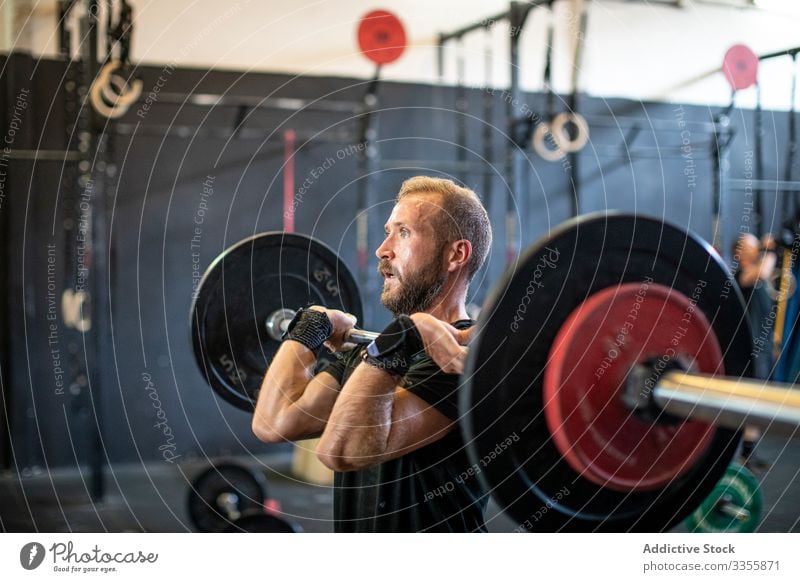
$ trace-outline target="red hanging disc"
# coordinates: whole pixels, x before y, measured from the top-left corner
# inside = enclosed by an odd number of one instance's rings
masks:
[[[404,28],[398,17],[386,10],[374,10],[365,15],[359,23],[357,36],[360,49],[363,55],[378,65],[388,64],[398,59],[406,49],[406,36]]]
[[[757,82],[757,77],[759,60],[757,55],[748,47],[742,44],[737,44],[730,47],[725,54],[722,67],[722,71],[733,90],[738,90],[745,89],[753,85]]]

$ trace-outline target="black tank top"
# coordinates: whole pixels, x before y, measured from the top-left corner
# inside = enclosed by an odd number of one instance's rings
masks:
[[[476,477],[481,468],[472,466],[466,455],[461,431],[456,427],[442,439],[399,458],[361,470],[334,474],[334,529],[338,532],[465,532],[486,531],[483,515],[487,504],[487,498]],[[427,402],[453,421],[458,419],[458,388],[461,376],[443,373],[426,355],[414,362],[403,382],[404,387]],[[360,360],[360,348],[356,348],[324,369],[344,384]],[[463,330],[474,324],[472,320],[461,320],[452,325]]]

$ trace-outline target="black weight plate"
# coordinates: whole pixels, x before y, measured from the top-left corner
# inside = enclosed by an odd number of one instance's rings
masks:
[[[252,511],[237,520],[226,529],[226,533],[298,533],[302,532],[302,528],[298,525],[292,523],[280,517],[260,511]]]
[[[470,458],[480,470],[478,476],[500,505],[526,530],[551,531],[666,531],[696,509],[725,471],[736,449],[740,433],[718,428],[704,456],[682,476],[657,490],[631,493],[610,490],[580,477],[558,454],[545,421],[541,389],[548,355],[556,334],[572,311],[596,291],[626,283],[651,279],[691,297],[699,281],[706,282],[696,303],[711,323],[722,349],[726,375],[750,375],[751,336],[739,290],[719,256],[702,239],[654,219],[611,213],[597,213],[569,221],[529,248],[522,256],[515,273],[508,272],[494,288],[482,309],[476,335],[471,344],[460,397],[461,424]]]
[[[360,320],[362,316],[361,299],[354,278],[346,266],[329,247],[309,236],[268,231],[241,241],[223,252],[209,267],[202,278],[190,312],[192,343],[195,356],[201,371],[215,392],[225,400],[241,409],[252,412],[267,367],[279,348],[280,342],[270,337],[265,326],[266,318],[275,311],[286,308],[294,310],[312,303],[349,312]]]
[[[233,463],[220,463],[210,467],[198,476],[192,483],[188,496],[188,512],[192,523],[198,532],[224,532],[234,521],[219,503],[220,497],[227,494],[234,494],[236,498],[236,510],[240,514],[236,518],[253,511],[264,512],[264,502],[268,494],[266,479],[262,474]]]

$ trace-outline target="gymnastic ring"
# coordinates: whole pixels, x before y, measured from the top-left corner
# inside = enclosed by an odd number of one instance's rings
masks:
[[[99,72],[90,89],[90,102],[95,111],[106,118],[118,118],[126,113],[130,105],[141,95],[142,85],[141,80],[137,79],[130,83],[126,83],[130,89],[120,94],[115,93],[120,87],[120,82],[125,80],[118,75],[112,75],[113,71],[119,68],[121,64],[118,60],[112,60],[105,64]],[[111,87],[112,81],[115,86]]]
[[[564,158],[566,153],[559,145],[555,135],[551,132],[551,128],[549,124],[545,122],[540,122],[535,129],[532,140],[532,145],[535,152],[546,161],[558,161]],[[550,143],[555,147],[551,149],[546,144],[547,136],[550,136]]]
[[[115,107],[127,107],[132,103],[138,100],[142,91],[142,82],[139,78],[129,81],[120,75],[114,74],[110,74],[108,81],[102,88],[102,94],[107,103],[113,103]]]
[[[579,151],[585,146],[589,139],[589,129],[588,124],[583,116],[576,112],[561,112],[552,119],[551,124],[551,130],[555,141],[561,150],[570,153]],[[565,129],[566,123],[573,123],[577,129],[577,134],[574,139],[570,138],[569,134]]]

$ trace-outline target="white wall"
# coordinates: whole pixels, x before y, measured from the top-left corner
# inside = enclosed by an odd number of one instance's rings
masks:
[[[374,68],[356,49],[355,30],[361,15],[374,8],[387,8],[400,16],[406,27],[411,46],[399,61],[384,68],[385,79],[436,82],[436,35],[506,10],[506,0],[315,0],[235,0],[229,4],[213,0],[131,0],[136,11],[133,61],[143,63],[176,62],[183,66],[322,75],[369,77]],[[687,1],[687,8],[606,0],[585,0],[589,10],[589,25],[579,83],[581,90],[595,96],[674,101],[705,104],[727,104],[731,95],[727,84],[718,70],[727,47],[742,41],[761,54],[800,45],[800,15],[754,9],[738,9]],[[467,37],[462,45],[468,61],[467,84],[505,86],[508,82],[508,27],[505,23],[494,26],[488,38],[482,31]],[[549,11],[537,8],[528,21],[521,44],[521,80],[524,89],[540,90]],[[570,90],[574,25],[572,0],[558,0],[555,11],[554,84],[558,91]],[[56,54],[57,45],[55,0],[38,0],[19,41],[41,55]],[[789,107],[790,58],[782,58],[763,63],[761,73],[764,107],[783,110]],[[488,44],[494,48],[493,75],[488,81],[484,75],[484,50]],[[455,46],[448,45],[446,82],[455,82]],[[754,89],[737,96],[737,103],[745,107],[754,105]]]

